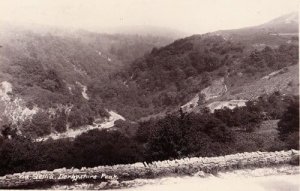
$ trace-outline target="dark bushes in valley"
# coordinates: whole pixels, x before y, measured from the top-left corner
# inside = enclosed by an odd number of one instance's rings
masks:
[[[143,160],[140,147],[137,143],[127,137],[116,131],[109,132],[105,131],[93,130],[78,137],[73,141],[67,139],[65,140],[49,140],[44,142],[34,143],[30,140],[16,135],[12,139],[1,137],[0,141],[1,145],[0,150],[0,174],[3,175],[8,173],[35,170],[40,170],[45,169],[52,170],[56,168],[66,167],[66,168],[87,166],[89,167],[99,165],[108,165],[124,163],[130,163]]]
[[[267,97],[261,98],[256,102],[249,102],[246,106],[232,110],[225,109],[219,110],[214,113],[205,112],[201,114],[179,112],[175,114],[169,115],[161,119],[153,119],[139,124],[119,121],[113,130],[92,130],[77,137],[73,140],[68,139],[60,140],[50,140],[43,142],[34,142],[21,136],[7,125],[3,129],[0,139],[0,174],[3,175],[8,173],[46,169],[50,170],[63,167],[69,168],[74,167],[121,164],[124,163],[132,163],[140,161],[147,161],[171,159],[176,158],[198,156],[215,156],[241,152],[247,152],[259,150],[264,151],[272,151],[286,149],[298,149],[299,118],[298,97],[285,97],[277,93]],[[267,119],[280,119],[279,125],[279,138],[273,138],[257,133],[253,127],[259,128],[261,122],[267,116],[274,116]],[[274,115],[270,100],[275,99],[274,96],[279,98],[286,109],[281,113]],[[47,121],[40,120],[36,125],[41,124],[47,124]],[[248,124],[251,124],[251,131],[244,126]],[[266,106],[270,104],[269,108]]]

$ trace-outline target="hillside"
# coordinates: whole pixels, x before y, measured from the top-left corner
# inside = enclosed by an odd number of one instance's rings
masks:
[[[218,68],[224,67],[235,60],[235,57],[241,57],[242,53],[242,48],[240,44],[234,44],[219,37],[213,37],[196,35],[184,39],[178,40],[168,46],[158,49],[153,49],[151,53],[137,60],[124,71],[117,73],[111,78],[118,79],[103,87],[97,84],[93,84],[89,89],[98,95],[102,95],[102,99],[116,110],[124,114],[133,119],[129,114],[142,116],[158,112],[166,108],[178,105],[185,102],[191,94],[195,93],[208,85],[211,78],[218,75]]]
[[[0,103],[1,107],[0,120],[0,126],[11,125],[19,131],[33,137],[46,135],[52,132],[57,133],[62,132],[69,128],[77,128],[83,125],[91,125],[96,118],[103,119],[110,116],[102,104],[102,100],[97,98],[90,99],[88,84],[92,84],[96,81],[100,81],[104,84],[108,79],[109,75],[126,67],[133,60],[143,55],[154,47],[158,47],[166,44],[173,40],[170,38],[151,36],[126,35],[118,34],[114,35],[104,34],[100,34],[84,31],[70,31],[48,28],[39,28],[29,29],[22,27],[10,25],[4,25],[0,31]],[[36,125],[32,124],[36,121]]]
[[[277,46],[268,46],[266,45],[262,48],[258,48],[244,41],[226,40],[222,36],[209,34],[196,35],[175,41],[174,43],[159,49],[153,49],[150,53],[137,60],[124,71],[116,74],[113,78],[118,80],[103,86],[99,86],[95,84],[90,88],[105,101],[105,103],[124,116],[132,120],[142,117],[162,115],[160,114],[176,111],[180,106],[185,105],[198,94],[202,97],[193,101],[204,103],[209,102],[218,97],[224,100],[239,99],[249,100],[255,98],[265,93],[269,94],[278,90],[287,93],[296,94],[298,85],[296,81],[298,78],[297,68],[298,60],[298,40],[293,37],[283,37],[289,39],[293,39],[293,44],[288,41],[278,41],[277,36],[269,35],[268,38],[273,39]],[[271,77],[267,79],[261,79],[270,74]],[[290,89],[286,88],[289,83]],[[238,96],[242,94],[246,96]]]
[[[243,42],[253,46],[255,48],[260,49],[266,46],[276,47],[278,44],[289,43],[296,43],[295,39],[298,39],[298,35],[299,31],[298,26],[299,23],[298,18],[298,12],[294,12],[289,14],[281,16],[270,21],[266,23],[256,26],[230,30],[217,31],[212,34],[220,35],[229,40]]]

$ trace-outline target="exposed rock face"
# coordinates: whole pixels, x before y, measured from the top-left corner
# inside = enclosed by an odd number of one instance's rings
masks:
[[[186,158],[174,160],[158,161],[150,163],[152,164],[139,163],[123,165],[105,166],[101,166],[90,168],[83,167],[79,169],[74,168],[70,169],[63,168],[52,171],[24,172],[0,177],[0,188],[22,187],[39,183],[56,182],[71,180],[75,181],[84,175],[89,177],[82,177],[88,179],[111,180],[116,178],[119,180],[141,178],[150,178],[174,174],[181,175],[191,175],[201,171],[208,173],[212,173],[225,170],[255,167],[275,166],[285,164],[295,164],[294,161],[299,159],[299,151],[293,150],[288,151],[272,152],[264,152],[242,153],[217,157],[202,157]]]
[[[12,86],[9,82],[5,81],[3,81],[2,83],[1,81],[0,92],[1,100],[8,100],[10,99],[8,93],[12,92]]]
[[[224,82],[224,78],[220,78],[220,79],[213,81],[212,84],[201,91],[200,94],[201,99],[204,99],[205,102],[215,98],[217,98],[223,95],[227,92],[227,87]],[[199,105],[199,94],[196,94],[194,98],[192,99],[187,103],[181,106],[184,112],[190,112]],[[202,97],[203,95],[203,98]]]
[[[4,81],[0,83],[0,127],[5,124],[12,124],[14,128],[20,130],[23,123],[27,120],[31,120],[33,116],[39,112],[45,112],[51,117],[55,116],[57,112],[65,112],[68,117],[73,105],[68,105],[70,106],[60,104],[54,105],[56,106],[52,108],[44,109],[34,106],[31,108],[26,107],[25,101],[18,97],[11,95],[13,87],[10,82]],[[42,137],[37,138],[36,141],[40,141],[45,140],[51,137],[53,139],[57,139],[70,137],[73,138],[87,131],[98,128],[100,129],[109,128],[113,126],[115,121],[120,120],[125,120],[125,118],[118,114],[112,111],[109,111],[110,117],[104,120],[101,120],[101,124],[96,122],[92,125],[87,125],[75,130],[67,128],[67,131],[63,133],[58,133],[54,131],[49,135]],[[87,92],[87,87],[78,82],[78,84],[82,89],[82,95],[85,99],[89,100]]]
[[[220,78],[222,79],[216,80],[210,85],[210,86],[206,88],[201,91],[201,94],[203,94],[205,98],[205,101],[216,98],[221,96],[225,93],[227,92],[227,87],[224,82],[224,78]]]
[[[14,125],[19,124],[30,118],[39,111],[39,108],[35,106],[34,107],[30,109],[25,106],[25,102],[20,98],[9,95],[12,93],[12,84],[6,81],[4,81],[0,83],[0,125],[6,123],[6,122],[10,123]]]
[[[230,109],[234,109],[236,107],[241,107],[246,106],[246,104],[247,100],[230,100],[228,101],[216,101],[209,104],[206,106],[211,110],[209,111],[213,112],[218,109],[222,109],[226,107]]]
[[[89,100],[89,97],[87,93],[87,86],[84,85],[79,82],[76,82],[76,84],[78,84],[82,89],[82,94],[83,98],[86,98],[84,99]]]
[[[199,97],[198,93],[193,99],[184,105],[180,107],[182,108],[184,112],[190,112],[197,106],[198,106]]]
[[[2,125],[9,124],[14,128],[21,130],[19,133],[23,133],[21,128],[23,123],[28,120],[32,120],[33,117],[40,112],[45,112],[50,117],[51,117],[55,116],[57,112],[61,112],[64,111],[68,116],[73,105],[69,106],[60,104],[55,105],[55,107],[52,107],[45,109],[40,108],[35,105],[34,105],[30,108],[26,106],[26,102],[23,99],[12,94],[13,87],[12,84],[6,81],[2,81],[4,82],[0,82],[0,127],[2,127]]]

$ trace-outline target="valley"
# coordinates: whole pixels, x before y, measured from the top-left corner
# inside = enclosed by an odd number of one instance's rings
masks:
[[[185,188],[189,185],[218,190],[232,183],[232,177],[237,177],[242,182],[232,189],[240,190],[244,184],[254,185],[246,189],[273,190],[284,188],[293,190],[300,185],[295,181],[299,176],[299,63],[298,13],[294,12],[273,19],[263,24],[237,29],[215,31],[187,36],[179,31],[171,31],[166,28],[133,27],[131,31],[121,27],[117,33],[93,32],[81,29],[68,29],[37,25],[27,27],[4,23],[0,30],[0,188],[17,188],[33,184],[33,188],[41,183],[42,187],[54,189],[101,189],[150,190],[155,188],[168,190]],[[70,181],[65,179],[54,183],[43,178],[37,182],[33,179],[20,180],[20,176],[35,173],[52,177],[58,173],[92,175],[105,173],[110,177],[116,174],[122,178],[120,182],[96,180]],[[274,186],[274,181],[281,182]]]

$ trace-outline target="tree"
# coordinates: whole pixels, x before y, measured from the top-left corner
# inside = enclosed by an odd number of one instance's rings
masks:
[[[31,135],[34,135],[39,137],[42,136],[47,135],[51,133],[51,120],[49,117],[48,113],[41,111],[34,115],[31,121],[29,120],[25,121],[22,128],[23,131]]]
[[[197,105],[200,106],[205,103],[206,99],[204,98],[206,97],[205,94],[201,93],[198,94],[199,99],[198,100]]]
[[[287,108],[278,124],[278,128],[279,134],[281,140],[287,141],[288,137],[292,134],[300,132],[299,131],[299,102],[298,97],[293,97],[295,98],[291,99],[289,106]]]
[[[13,137],[17,135],[17,130],[12,128],[12,127],[11,123],[7,124],[4,124],[1,129],[1,135],[5,138],[9,138]]]
[[[62,132],[66,131],[67,120],[67,116],[65,111],[64,110],[62,111],[57,113],[56,117],[53,122],[54,122],[54,128],[56,131],[61,133]]]
[[[156,123],[154,128],[150,131],[150,135],[148,139],[147,146],[147,159],[150,160],[160,160],[165,159],[179,157],[184,146],[181,143],[183,142],[182,129],[180,126],[180,121],[178,117],[173,115],[170,115],[165,118],[161,120],[160,120]]]
[[[211,77],[208,72],[204,72],[202,75],[202,77],[201,81],[204,86],[208,86],[211,85],[212,80]]]

